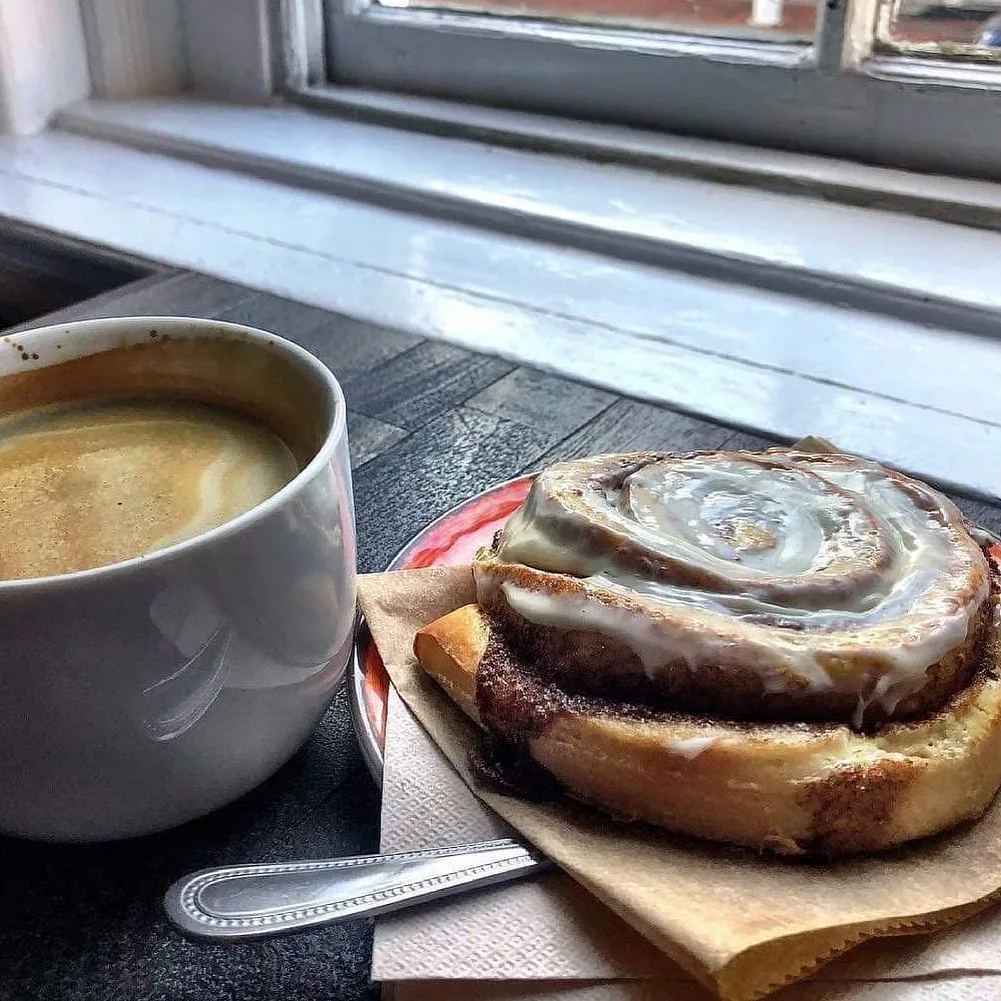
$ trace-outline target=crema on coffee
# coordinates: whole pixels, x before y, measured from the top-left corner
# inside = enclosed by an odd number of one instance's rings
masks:
[[[278,491],[296,475],[299,466],[288,446],[264,424],[223,407],[181,400],[141,399],[60,403],[17,411],[0,419],[0,579],[34,578],[93,568],[150,553],[209,530],[245,512]]]

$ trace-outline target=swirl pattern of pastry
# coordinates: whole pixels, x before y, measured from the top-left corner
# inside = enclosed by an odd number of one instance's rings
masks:
[[[774,450],[763,453],[639,453],[597,457],[554,465],[539,475],[527,500],[473,564],[478,602],[456,609],[417,632],[414,652],[428,674],[488,736],[483,751],[516,796],[549,786],[622,817],[644,820],[669,830],[789,854],[838,855],[881,850],[948,829],[985,811],[1001,783],[1001,642],[996,616],[1001,545],[982,549],[949,499],[911,478],[849,456]]]
[[[656,708],[717,713],[732,719],[817,719],[847,721],[859,729],[928,712],[970,682],[992,619],[987,561],[952,502],[924,484],[860,459],[774,450],[766,453],[625,454],[557,464],[539,474],[530,496],[489,551],[481,551],[474,565],[479,603],[502,623],[516,648],[564,690],[624,699]]]

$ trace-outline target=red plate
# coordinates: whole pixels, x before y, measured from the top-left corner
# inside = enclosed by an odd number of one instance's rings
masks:
[[[387,569],[397,570],[470,563],[477,548],[488,543],[527,496],[533,477],[525,476],[497,486],[461,504],[425,528],[396,556]],[[363,621],[358,630],[355,655],[350,672],[349,690],[353,720],[362,752],[375,780],[381,783],[389,678]]]

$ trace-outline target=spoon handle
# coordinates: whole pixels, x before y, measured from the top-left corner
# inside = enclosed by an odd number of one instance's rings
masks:
[[[501,840],[388,855],[374,855],[288,863],[232,866],[200,870],[177,881],[166,893],[164,903],[169,918],[186,934],[216,940],[254,938],[357,917],[382,914],[464,891],[527,876],[551,865],[546,859],[514,840]]]

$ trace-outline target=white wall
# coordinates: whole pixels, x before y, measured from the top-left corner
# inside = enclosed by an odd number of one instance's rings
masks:
[[[177,0],[79,0],[89,60],[92,91],[95,97],[122,99],[144,96],[176,93],[184,89],[187,81],[187,67],[183,26]],[[199,0],[210,9],[218,0]]]
[[[78,0],[0,0],[0,132],[27,134],[42,130],[53,112],[63,105],[86,97],[91,89]]]
[[[248,104],[269,103],[273,93],[272,56],[268,22],[269,0],[179,0],[185,29],[189,82],[192,90],[200,95]]]

